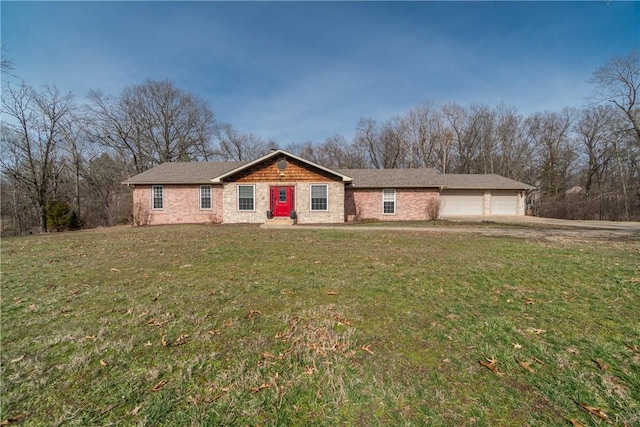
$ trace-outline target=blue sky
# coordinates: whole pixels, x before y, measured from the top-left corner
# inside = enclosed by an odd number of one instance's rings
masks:
[[[178,87],[208,100],[219,121],[228,122],[242,132],[252,132],[283,146],[304,141],[320,142],[337,133],[351,140],[359,117],[371,117],[382,122],[428,100],[438,106],[448,102],[514,105],[522,114],[584,105],[593,90],[588,83],[591,73],[613,55],[624,55],[640,44],[640,3],[610,1],[574,2],[7,2],[0,2],[2,41],[14,66],[14,74],[34,87],[52,83],[65,92],[72,91],[80,103],[90,88],[116,95],[126,86],[141,83],[147,78],[172,80]]]

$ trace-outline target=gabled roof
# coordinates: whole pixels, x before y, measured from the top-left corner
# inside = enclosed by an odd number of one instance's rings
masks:
[[[244,162],[230,161],[232,162],[173,162],[163,163],[128,179],[123,183],[128,185],[143,184],[211,184],[212,179],[248,163]]]
[[[286,156],[313,167],[338,177],[344,182],[351,182],[352,178],[348,176],[304,159],[283,150],[278,149],[272,151],[268,154],[248,163],[241,165],[234,169],[220,175],[211,180],[214,183],[221,183],[227,178],[234,175],[255,165],[278,156]]]
[[[430,188],[453,189],[491,189],[498,190],[503,189],[526,190],[536,187],[494,174],[439,174],[435,170],[427,168],[413,169],[342,169],[332,170],[319,165],[282,150],[275,150],[270,153],[253,161],[245,162],[176,162],[164,163],[128,179],[123,183],[128,185],[145,184],[202,184],[221,183],[230,177],[260,163],[279,156],[286,156],[335,176],[355,188]]]

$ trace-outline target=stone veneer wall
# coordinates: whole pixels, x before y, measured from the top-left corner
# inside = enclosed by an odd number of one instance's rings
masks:
[[[383,221],[429,220],[436,219],[439,208],[440,195],[438,189],[423,188],[415,189],[410,188],[400,189],[396,188],[396,214],[383,214],[383,189],[367,189],[347,188],[345,196],[345,220],[352,221],[373,218]]]
[[[295,208],[297,215],[297,222],[301,224],[326,223],[339,223],[344,222],[344,184],[340,182],[298,182],[251,183],[236,182],[224,184],[223,213],[224,223],[264,223],[266,219],[266,213],[270,208],[270,186],[295,186]],[[310,211],[310,186],[314,184],[328,184],[328,211]],[[239,211],[237,207],[237,185],[255,185],[254,199],[254,211]]]

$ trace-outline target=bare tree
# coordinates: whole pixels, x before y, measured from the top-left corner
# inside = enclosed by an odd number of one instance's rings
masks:
[[[10,74],[13,69],[13,64],[10,58],[7,57],[7,50],[3,42],[0,46],[0,70],[1,74]]]
[[[128,101],[133,103],[136,120],[141,126],[143,140],[148,147],[154,164],[168,162],[198,160],[209,155],[209,147],[205,146],[211,140],[214,115],[205,101],[198,97],[180,90],[169,80],[156,81],[148,79],[142,84],[125,89],[124,94]]]
[[[367,153],[371,165],[375,168],[383,168],[383,158],[380,148],[380,131],[375,120],[371,118],[361,118],[356,125],[356,134],[354,138],[354,143],[360,147],[360,149]]]
[[[444,105],[442,109],[444,117],[448,125],[448,129],[453,137],[453,145],[455,149],[454,170],[451,172],[462,173],[479,173],[476,169],[477,163],[477,158],[480,152],[480,137],[478,125],[479,116],[471,113],[461,105],[453,103]]]
[[[5,174],[27,191],[30,199],[39,212],[41,232],[47,232],[47,204],[52,193],[56,174],[59,167],[57,162],[58,146],[63,137],[64,124],[70,118],[74,108],[72,94],[62,95],[55,86],[47,86],[41,91],[37,91],[23,83],[17,88],[8,86],[2,97],[3,112],[9,116],[10,120],[2,123],[2,165]]]
[[[405,143],[407,144],[408,159],[409,167],[413,168],[426,167],[433,167],[440,163],[441,158],[437,153],[442,152],[443,136],[443,128],[440,115],[431,103],[426,102],[416,107],[412,108],[401,118],[403,125]]]
[[[495,126],[494,130],[497,147],[497,157],[494,172],[512,179],[529,181],[531,175],[531,162],[532,152],[531,148],[523,134],[522,117],[517,112],[515,108],[501,104],[495,110]]]
[[[200,160],[208,160],[213,154],[209,145],[213,132],[214,116],[207,103],[198,97],[176,88],[174,84],[167,80],[160,81],[146,80],[143,84],[131,86],[124,89],[117,99],[110,98],[98,91],[89,92],[90,102],[87,113],[91,126],[92,139],[131,157],[136,172],[141,172],[155,165],[165,162]]]
[[[226,123],[222,123],[215,126],[214,131],[214,136],[218,146],[213,149],[213,157],[223,160],[230,161],[241,161],[252,160],[268,153],[271,147],[258,136],[251,133],[240,133],[230,124]]]
[[[355,144],[358,150],[366,153],[373,168],[396,168],[405,166],[407,155],[407,145],[405,142],[403,132],[401,117],[394,117],[386,122],[383,126],[378,126],[375,120],[370,118],[360,119],[356,127],[356,135],[354,139]]]
[[[551,200],[563,195],[569,186],[572,175],[572,168],[576,159],[576,153],[573,147],[570,132],[575,113],[570,109],[566,108],[559,113],[554,112],[536,113],[526,119],[527,137],[534,149],[534,153],[539,182],[539,188],[544,198]]]
[[[118,196],[126,192],[122,187],[121,183],[126,172],[123,168],[124,163],[120,160],[106,153],[102,152],[88,160],[86,166],[83,170],[83,179],[87,186],[87,190],[92,197],[86,202],[91,213],[88,217],[91,225],[112,226],[115,222],[116,214],[114,211],[114,205],[118,204]],[[130,198],[125,197],[126,202],[130,203]]]
[[[314,162],[327,167],[336,168],[364,168],[368,165],[362,152],[358,150],[356,146],[348,143],[342,135],[336,135],[327,138],[323,143],[314,146],[309,146],[305,147],[305,154],[309,154]]]
[[[89,91],[88,97],[90,102],[86,107],[86,117],[88,124],[87,130],[90,140],[115,151],[132,163],[132,168],[137,174],[153,166],[152,159],[148,149],[143,142],[141,126],[135,119],[136,115],[134,105],[127,101],[126,97],[113,98],[106,95],[99,90]]]
[[[636,47],[627,56],[613,57],[597,70],[593,74],[591,81],[596,87],[596,96],[599,101],[607,100],[615,105],[626,117],[631,127],[629,130],[635,133],[636,144],[640,145],[640,53],[640,48]]]

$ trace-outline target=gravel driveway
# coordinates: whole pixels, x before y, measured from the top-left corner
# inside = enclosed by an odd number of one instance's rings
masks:
[[[451,228],[445,225],[431,226],[403,226],[396,223],[392,226],[385,226],[378,223],[372,226],[360,225],[306,225],[290,227],[304,229],[333,229],[367,231],[413,231],[437,233],[441,232],[468,233],[486,236],[508,236],[535,239],[573,241],[604,240],[621,241],[636,241],[640,243],[640,222],[589,221],[583,220],[565,220],[524,216],[467,216],[448,219],[452,224]],[[469,223],[478,222],[478,226]]]

